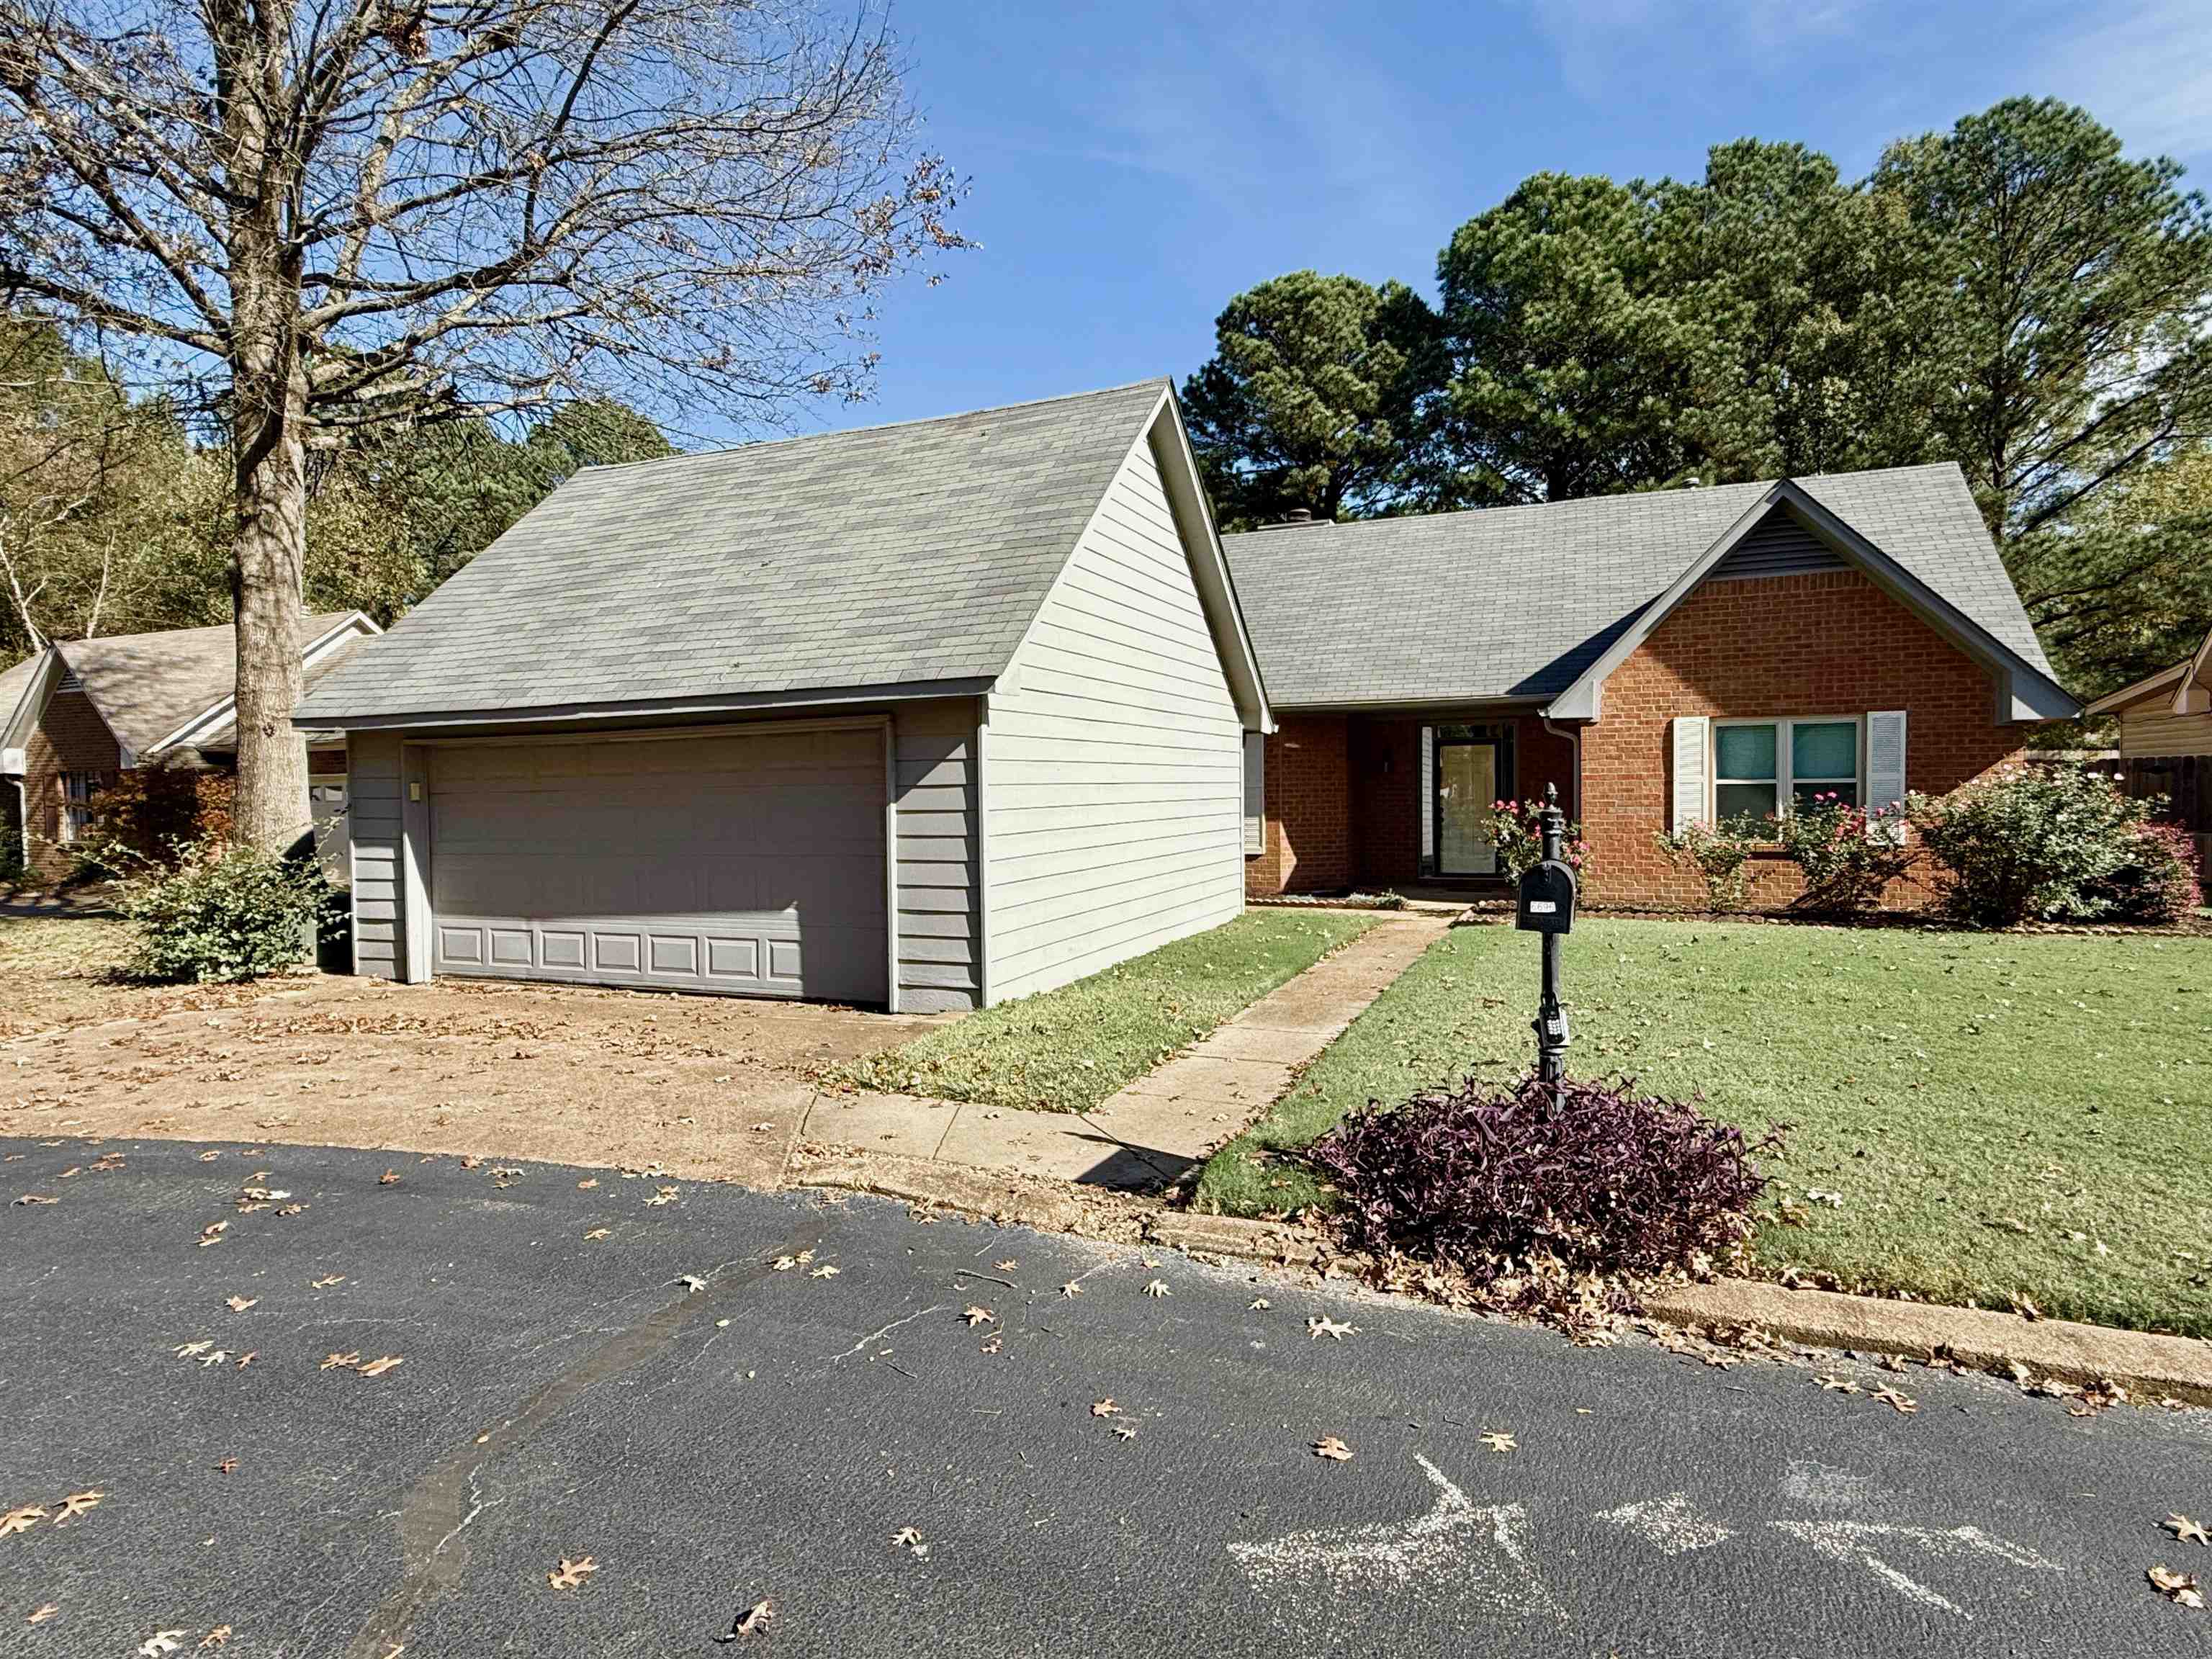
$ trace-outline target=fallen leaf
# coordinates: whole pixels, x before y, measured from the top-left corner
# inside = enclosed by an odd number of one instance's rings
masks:
[[[698,1274],[686,1273],[680,1276],[673,1282],[684,1287],[688,1293],[696,1293],[707,1288],[708,1281]]]
[[[134,1650],[138,1659],[160,1659],[163,1656],[177,1651],[188,1632],[181,1628],[157,1632]]]
[[[216,1472],[227,1475],[234,1471],[237,1467],[237,1461],[234,1456],[227,1456],[213,1467]]]
[[[1134,1426],[1125,1424],[1115,1425],[1113,1432],[1116,1438],[1125,1441],[1135,1438],[1138,1431]]]
[[[228,1230],[229,1222],[224,1221],[213,1224],[204,1229],[198,1243],[199,1248],[207,1248],[219,1242],[222,1237]]]
[[[385,1186],[398,1184],[401,1179],[396,1170],[387,1168],[379,1177],[379,1184]]]
[[[312,1282],[311,1288],[319,1290],[332,1287],[345,1281],[343,1275],[332,1274]]]
[[[1517,1449],[1514,1436],[1510,1433],[1490,1431],[1479,1437],[1495,1454],[1508,1454]]]
[[[360,1364],[362,1357],[359,1352],[330,1352],[318,1368],[322,1370],[341,1368],[352,1368]]]
[[[1348,1334],[1356,1334],[1358,1328],[1348,1322],[1335,1322],[1323,1316],[1316,1315],[1309,1316],[1308,1326],[1310,1340],[1325,1335],[1340,1341]]]
[[[1321,1438],[1313,1443],[1312,1449],[1316,1456],[1331,1461],[1350,1461],[1353,1455],[1352,1449],[1338,1437],[1329,1436]]]
[[[42,1624],[55,1616],[60,1611],[58,1605],[50,1603],[40,1607],[29,1614],[27,1622],[34,1625]]]
[[[597,1178],[588,1178],[580,1181],[576,1183],[578,1188],[586,1190],[595,1188],[600,1184]]]
[[[481,1166],[482,1159],[474,1156],[464,1156],[460,1160],[460,1166],[465,1170],[474,1170]]]
[[[174,1351],[175,1357],[181,1358],[191,1358],[207,1352],[214,1346],[211,1340],[203,1340],[179,1346]]]
[[[2206,1606],[2197,1579],[2193,1575],[2174,1571],[2161,1564],[2147,1570],[2147,1578],[2160,1593],[2181,1606],[2202,1610]]]
[[[2172,1531],[2179,1541],[2193,1541],[2202,1545],[2212,1546],[2212,1534],[2201,1524],[2183,1515],[2176,1513],[2170,1515],[2162,1524],[2167,1529]]]
[[[248,1351],[240,1356],[236,1362],[236,1369],[243,1370],[252,1364],[258,1358],[258,1351]]]
[[[798,1265],[798,1260],[795,1256],[787,1255],[778,1256],[769,1264],[773,1272],[787,1272]]]
[[[106,1493],[94,1490],[69,1495],[62,1502],[62,1507],[54,1518],[57,1524],[78,1516],[97,1506]]]
[[[227,1624],[212,1627],[203,1638],[198,1646],[199,1650],[218,1649],[224,1646],[233,1632],[233,1627]]]
[[[222,1155],[220,1151],[208,1151],[199,1154],[199,1161],[205,1162],[211,1162],[219,1159]]]
[[[198,1362],[204,1368],[210,1368],[228,1363],[230,1357],[227,1350],[218,1348],[200,1357]]]
[[[809,1277],[818,1279],[825,1279],[833,1278],[839,1275],[842,1269],[834,1264],[825,1263],[813,1268],[810,1271]]]
[[[368,1377],[376,1377],[383,1375],[404,1363],[404,1359],[399,1356],[386,1355],[357,1367],[360,1375]]]
[[[53,1205],[58,1203],[58,1200],[51,1196],[31,1193],[27,1193],[13,1200],[17,1206]]]
[[[729,1632],[714,1638],[718,1643],[726,1643],[759,1632],[774,1616],[771,1602],[765,1598],[755,1604],[746,1612],[735,1619]]]
[[[1264,1296],[1255,1298],[1249,1305],[1249,1310],[1268,1310],[1272,1306],[1270,1300]]]
[[[918,1559],[927,1556],[929,1547],[917,1529],[910,1525],[902,1528],[892,1536],[891,1541],[894,1546],[905,1547]]]
[[[24,1505],[0,1516],[0,1537],[29,1530],[49,1513],[43,1505]]]
[[[586,1242],[595,1241],[611,1236],[611,1228],[601,1227],[588,1231],[581,1237]]]
[[[241,1313],[258,1304],[258,1298],[246,1298],[234,1295],[227,1298],[226,1305],[234,1313]]]
[[[972,1304],[963,1310],[962,1317],[971,1328],[980,1324],[993,1320],[994,1316],[992,1310],[988,1308]]]
[[[1848,1395],[1856,1395],[1861,1392],[1860,1384],[1855,1380],[1843,1377],[1830,1374],[1821,1376],[1816,1379],[1824,1391],[1840,1392]]]
[[[1115,1401],[1109,1396],[1096,1401],[1091,1407],[1091,1414],[1095,1418],[1105,1418],[1112,1416],[1120,1409]]]
[[[663,1186],[656,1188],[655,1193],[644,1200],[648,1206],[659,1206],[678,1202],[680,1196],[679,1188],[674,1186]]]
[[[556,1590],[572,1589],[580,1587],[586,1576],[599,1570],[594,1557],[588,1555],[573,1561],[565,1557],[561,1559],[558,1569],[548,1572],[549,1583]]]
[[[1873,1400],[1890,1406],[1900,1414],[1912,1414],[1917,1411],[1917,1402],[1892,1388],[1885,1386],[1870,1395]]]
[[[994,1270],[1000,1272],[1010,1272],[1017,1270],[1019,1265],[1018,1259],[1009,1258],[994,1263]]]
[[[1146,1283],[1142,1288],[1144,1295],[1156,1298],[1164,1297],[1172,1294],[1168,1285],[1163,1280],[1156,1279]]]
[[[1001,1352],[1003,1346],[1003,1333],[994,1331],[979,1346],[979,1352],[987,1355],[994,1355]]]
[[[1079,1282],[1070,1281],[1060,1287],[1059,1295],[1063,1298],[1072,1298],[1084,1294],[1084,1288]]]

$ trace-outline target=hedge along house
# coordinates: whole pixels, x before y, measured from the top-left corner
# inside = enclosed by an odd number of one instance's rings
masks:
[[[2201,867],[2212,871],[2212,633],[2209,633],[2191,658],[2097,701],[2087,713],[2115,717],[2118,728],[2118,752],[2129,793],[2137,798],[2163,797],[2166,803],[2162,815],[2194,836]]]
[[[1956,787],[2017,754],[2032,724],[2081,712],[2054,678],[1959,470],[1947,465],[1342,524],[1300,522],[1224,538],[1280,726],[1250,766],[1255,822],[1247,888],[1254,896],[1434,884],[1476,890],[1496,879],[1497,855],[1485,822],[1494,800],[1536,795],[1552,783],[1590,842],[1597,894],[1611,903],[1670,905],[1698,902],[1701,890],[1663,860],[1655,836],[1694,820],[1777,811],[1821,791],[1872,805]],[[1778,905],[1796,896],[1796,871],[1772,848],[1759,854],[1752,902]]]
[[[964,1009],[1052,987],[1236,916],[1243,902],[1243,738],[1271,724],[1260,676],[1171,391],[1163,380],[1013,408],[582,471],[304,699],[296,722],[345,732],[351,789],[355,957],[360,971],[411,981],[447,973],[837,1000],[914,1011]]]
[[[27,869],[42,880],[61,880],[75,868],[70,848],[91,826],[99,794],[124,775],[144,769],[176,768],[226,774],[234,766],[235,638],[233,625],[226,625],[50,642],[0,675],[0,777],[15,786],[0,795],[0,820]],[[343,611],[302,618],[303,673],[310,687],[335,668],[353,647],[380,630],[363,612]],[[310,743],[311,802],[325,848],[338,844],[345,807],[343,738],[320,732]]]

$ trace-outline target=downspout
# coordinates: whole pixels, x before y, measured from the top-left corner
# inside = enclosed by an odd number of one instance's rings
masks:
[[[1579,726],[1564,731],[1554,724],[1549,714],[1546,713],[1539,716],[1543,730],[1554,737],[1565,738],[1570,744],[1573,758],[1568,817],[1577,823],[1581,821],[1582,757]]]

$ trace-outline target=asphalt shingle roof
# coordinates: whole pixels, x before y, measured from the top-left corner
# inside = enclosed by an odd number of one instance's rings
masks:
[[[122,745],[142,756],[188,720],[232,694],[235,683],[235,637],[232,623],[55,642],[63,658]],[[301,624],[302,646],[333,629],[352,612],[341,611],[304,617]]]
[[[1565,690],[1769,488],[1771,482],[1601,497],[1534,506],[1257,531],[1222,538],[1272,702],[1279,708],[1504,697],[1550,698]],[[1802,489],[2014,653],[2049,676],[2049,665],[1958,467],[1946,464],[1798,478]]]
[[[994,678],[1005,668],[1167,383],[1155,382],[937,419],[585,471],[555,491],[386,635],[366,642],[301,702],[301,721],[549,708],[585,702],[661,701]]]

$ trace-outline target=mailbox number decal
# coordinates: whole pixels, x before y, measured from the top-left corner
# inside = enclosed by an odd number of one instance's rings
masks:
[[[1556,914],[1558,907],[1554,901],[1531,900],[1527,907],[1531,914]]]

